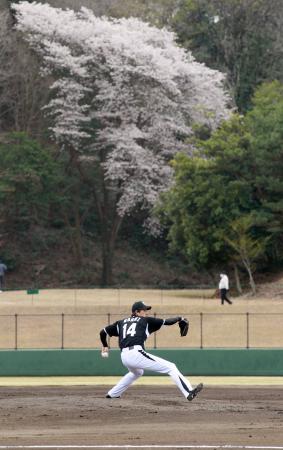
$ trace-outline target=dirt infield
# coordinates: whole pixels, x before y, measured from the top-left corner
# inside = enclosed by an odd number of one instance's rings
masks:
[[[122,399],[106,399],[107,386],[88,386],[54,387],[44,387],[0,387],[0,446],[13,446],[17,448],[22,445],[44,446],[77,445],[122,445],[126,446],[161,445],[187,445],[198,446],[202,445],[253,446],[260,446],[264,448],[283,445],[283,387],[208,387],[192,402],[185,401],[175,386],[133,386],[124,395]]]

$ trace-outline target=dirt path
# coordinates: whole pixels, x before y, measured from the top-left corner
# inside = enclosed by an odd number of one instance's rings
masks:
[[[184,400],[175,386],[134,386],[125,393],[122,399],[105,399],[105,393],[108,388],[104,386],[77,386],[75,387],[0,387],[0,445],[114,445],[144,445],[148,444],[177,445],[240,445],[283,446],[283,387],[222,387],[208,387],[191,403]]]

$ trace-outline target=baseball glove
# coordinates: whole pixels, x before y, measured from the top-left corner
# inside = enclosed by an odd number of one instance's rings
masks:
[[[184,318],[183,318],[179,321],[180,335],[182,337],[183,337],[187,335],[189,328],[189,323],[188,319]]]

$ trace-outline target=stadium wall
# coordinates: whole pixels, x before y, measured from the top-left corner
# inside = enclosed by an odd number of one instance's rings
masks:
[[[119,350],[111,350],[109,358],[101,358],[99,350],[78,350],[74,349],[66,350],[42,350],[0,350],[0,376],[113,376],[126,374],[126,370],[121,363]],[[221,376],[283,376],[283,349],[160,349],[158,350],[150,350],[150,353],[169,360],[175,363],[182,373],[186,375]],[[154,375],[151,371],[146,375]]]

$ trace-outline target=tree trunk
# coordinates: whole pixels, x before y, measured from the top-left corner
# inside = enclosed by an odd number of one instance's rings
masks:
[[[254,295],[256,294],[256,287],[253,276],[251,268],[251,266],[247,260],[243,260],[243,263],[248,273],[249,277],[249,281],[251,288],[253,296]]]
[[[257,294],[256,293],[256,287],[252,273],[250,269],[248,271],[249,277],[249,281],[252,291],[253,295]]]
[[[121,225],[123,218],[118,216],[116,216],[114,220],[109,224],[107,218],[103,217],[102,228],[102,261],[103,265],[102,272],[102,278],[101,280],[102,286],[108,286],[113,284],[113,260],[115,245],[119,229]]]
[[[75,212],[74,210],[75,216],[75,222],[74,239],[76,251],[76,258],[78,266],[81,267],[83,263],[82,239],[81,230],[81,220],[79,210],[79,206],[76,200],[75,205]]]
[[[242,290],[239,274],[238,268],[236,263],[233,264],[233,265],[235,281],[236,285],[236,287],[238,294],[242,295]]]
[[[109,244],[109,241],[106,237],[105,242],[102,243],[102,261],[103,265],[102,270],[102,276],[101,280],[102,286],[107,286],[112,284],[113,282],[113,250]]]
[[[107,286],[113,284],[113,260],[115,245],[118,233],[123,220],[116,212],[117,196],[113,196],[113,192],[109,193],[109,189],[105,182],[104,172],[102,168],[105,161],[105,155],[101,154],[101,162],[100,171],[97,172],[97,180],[98,188],[87,175],[86,172],[81,164],[76,151],[70,146],[69,151],[71,158],[71,164],[76,167],[81,177],[82,181],[91,187],[91,192],[95,203],[100,224],[100,228],[102,245],[102,271],[101,282],[102,286]]]
[[[83,256],[82,247],[80,219],[78,206],[75,201],[74,207],[75,221],[75,227],[72,226],[69,219],[68,214],[65,210],[63,213],[62,213],[66,227],[67,228],[71,244],[75,260],[75,264],[79,267],[81,267],[83,262]]]

